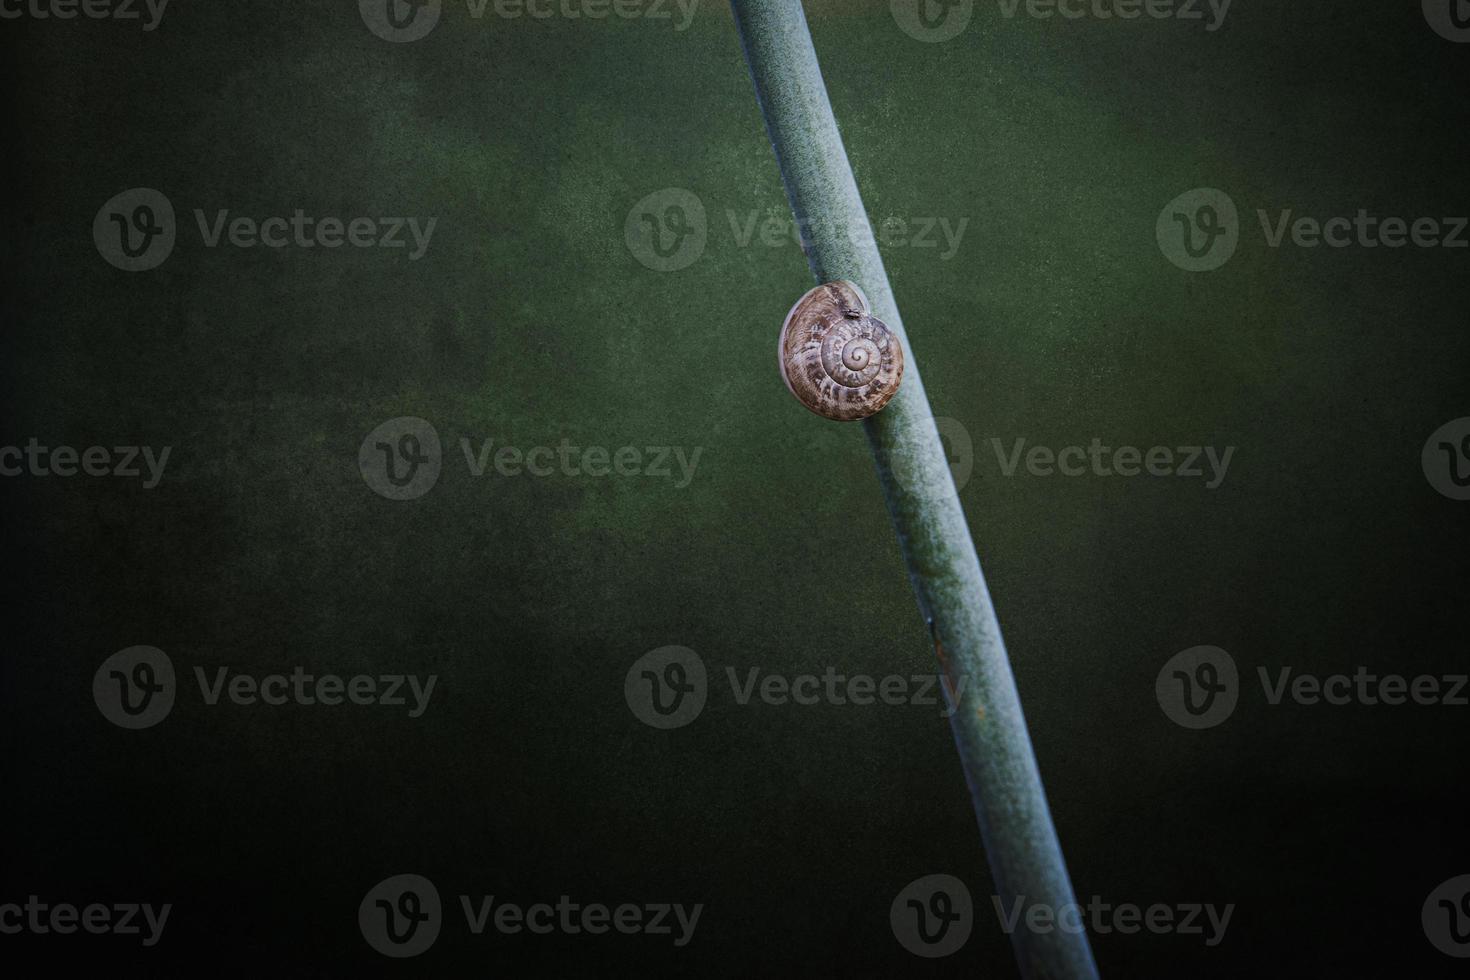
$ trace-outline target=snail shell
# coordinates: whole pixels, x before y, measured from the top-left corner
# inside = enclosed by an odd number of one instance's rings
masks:
[[[847,421],[865,418],[879,412],[896,393],[903,373],[903,352],[898,337],[881,321],[870,314],[867,299],[856,284],[844,280],[821,285],[807,292],[789,311],[781,331],[778,354],[782,377],[791,393],[812,412],[832,420]]]

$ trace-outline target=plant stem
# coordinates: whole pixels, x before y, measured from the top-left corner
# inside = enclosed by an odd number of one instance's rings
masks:
[[[942,667],[953,681],[963,677],[966,687],[950,720],[991,867],[997,895],[1009,912],[1017,901],[1058,911],[1075,900],[1045,797],[1001,633],[921,378],[833,116],[800,0],[731,0],[746,58],[812,272],[819,283],[848,278],[864,289],[875,315],[893,329],[903,346],[907,366],[898,393],[886,408],[863,422],[920,608],[929,626]],[[1022,977],[1052,980],[1084,980],[1098,976],[1085,932],[1029,930],[1023,918],[1010,933]]]

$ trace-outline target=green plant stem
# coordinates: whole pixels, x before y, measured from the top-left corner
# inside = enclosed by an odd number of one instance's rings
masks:
[[[886,409],[863,422],[921,611],[928,622],[942,668],[954,679],[965,678],[965,688],[951,722],[999,897],[1006,910],[1036,904],[1059,910],[1075,899],[1044,793],[999,626],[919,372],[838,131],[799,0],[731,0],[745,55],[811,268],[818,283],[848,278],[864,289],[875,315],[891,327],[902,342],[907,365],[900,389]],[[1022,976],[1055,980],[1096,978],[1097,972],[1085,933],[1054,928],[1047,933],[1028,929],[1024,917],[1010,933]],[[981,901],[976,916],[989,911]]]

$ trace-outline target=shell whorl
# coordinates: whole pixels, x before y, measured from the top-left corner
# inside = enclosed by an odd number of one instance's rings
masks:
[[[782,377],[791,393],[812,412],[832,420],[847,421],[865,418],[881,410],[896,393],[904,368],[901,342],[885,323],[870,314],[866,297],[856,285],[845,280],[814,287],[794,305],[783,324],[778,349]]]

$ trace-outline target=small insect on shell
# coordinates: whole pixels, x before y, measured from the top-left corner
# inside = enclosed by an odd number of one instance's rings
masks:
[[[871,315],[866,298],[856,284],[844,280],[821,285],[807,292],[789,311],[781,331],[778,354],[782,377],[791,393],[812,412],[832,420],[845,421],[863,419],[880,411],[897,392],[904,366],[902,347],[896,335],[881,321]]]

